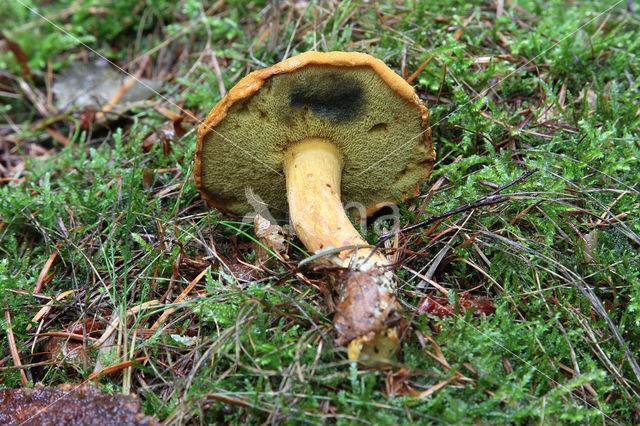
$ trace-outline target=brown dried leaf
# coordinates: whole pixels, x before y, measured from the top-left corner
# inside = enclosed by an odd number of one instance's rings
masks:
[[[582,251],[583,256],[586,262],[596,262],[596,255],[598,252],[598,230],[594,230],[584,235],[583,238],[579,239],[577,244],[578,248]]]
[[[27,79],[31,79],[32,75],[28,65],[28,58],[26,54],[19,44],[6,37],[1,31],[0,33],[0,39],[4,39],[7,47],[12,53],[22,69],[22,78]]]
[[[428,334],[422,334],[422,336],[426,338],[432,345],[435,353],[431,353],[431,352],[425,349],[425,353],[441,364],[446,371],[450,370],[450,365],[446,359],[440,347],[434,339]]]
[[[86,336],[90,338],[99,338],[104,327],[99,321],[87,317],[84,328],[81,320],[75,321],[66,328],[66,332],[71,335],[67,337],[55,336],[48,339],[43,348],[47,358],[67,363],[76,368],[87,365],[90,360],[88,352],[81,341],[86,330]],[[78,336],[74,339],[73,335]]]
[[[54,388],[38,385],[32,389],[27,388],[17,389],[0,389],[0,424],[7,425],[79,424],[90,425],[120,424],[135,425],[160,425],[157,420],[140,412],[140,404],[134,396],[126,395],[109,395],[88,384],[80,384],[66,383]]]
[[[156,175],[153,170],[152,170],[148,168],[144,168],[143,170],[142,183],[143,188],[146,190],[150,189],[152,187],[155,180]],[[144,145],[144,140],[143,143]]]
[[[238,262],[232,262],[228,264],[229,270],[238,281],[240,284],[244,283],[254,281],[259,278],[259,272],[260,268],[250,265]]]
[[[387,397],[391,398],[399,396],[410,396],[422,399],[426,398],[449,383],[453,379],[447,379],[436,384],[421,392],[418,391],[412,387],[407,378],[415,374],[404,368],[400,368],[397,372],[389,372],[387,375],[385,385],[385,389]]]
[[[495,312],[495,307],[491,300],[474,296],[467,293],[463,293],[459,295],[458,306],[458,310],[460,315],[469,310],[474,309],[473,314],[477,316],[486,316]],[[453,316],[455,313],[455,307],[449,302],[448,298],[438,296],[428,295],[418,304],[418,309],[423,312],[437,316],[441,318]]]
[[[580,104],[584,102],[586,96],[586,102],[588,110],[589,116],[595,111],[597,107],[598,95],[596,92],[591,89],[587,88],[585,94],[585,89],[580,90],[578,98],[575,101],[576,104]]]
[[[282,227],[276,224],[273,224],[268,220],[259,214],[256,214],[254,221],[255,234],[262,246],[255,244],[256,260],[258,264],[263,264],[271,258],[271,254],[264,248],[265,247],[273,251],[281,260],[287,256],[288,245],[285,240],[285,233]]]
[[[146,134],[142,141],[142,148],[144,152],[148,152],[151,148],[157,144],[163,146],[163,154],[168,155],[171,151],[171,142],[175,141],[177,137],[181,137],[186,133],[185,129],[181,126],[182,117],[179,117],[178,119],[166,122],[160,130],[152,130]]]
[[[385,380],[385,393],[388,398],[394,398],[400,396],[416,396],[420,394],[410,384],[407,379],[412,373],[406,368],[400,368],[397,372],[390,371],[388,372]]]
[[[63,337],[51,337],[45,344],[43,349],[45,353],[45,358],[54,360],[54,361],[68,364],[74,368],[79,368],[87,364],[90,359],[81,342],[74,341]]]

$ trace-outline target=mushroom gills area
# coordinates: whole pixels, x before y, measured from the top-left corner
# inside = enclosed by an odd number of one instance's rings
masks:
[[[342,157],[334,144],[323,138],[307,138],[291,148],[286,154],[284,166],[291,221],[299,238],[309,250],[315,252],[332,247],[359,246],[368,245],[351,223],[342,206],[340,195],[342,167]],[[343,250],[338,253],[324,258],[326,262],[346,268],[337,280],[339,298],[334,324],[338,333],[337,342],[342,345],[349,344],[348,354],[350,359],[358,359],[361,352],[373,359],[381,360],[389,359],[397,343],[397,333],[388,327],[390,321],[399,310],[395,297],[395,281],[386,258],[378,252],[371,253],[370,247]]]
[[[285,179],[280,174],[285,153],[302,140],[317,137],[331,141],[339,151],[342,162],[342,199],[348,203],[360,203],[368,208],[379,203],[393,201],[399,196],[413,192],[418,182],[427,174],[433,159],[431,150],[427,148],[419,135],[423,134],[421,110],[412,102],[398,95],[369,67],[338,67],[310,66],[297,72],[270,77],[256,93],[233,104],[222,121],[205,137],[202,153],[202,190],[231,212],[242,215],[256,210],[246,194],[248,187],[278,218],[286,215]]]

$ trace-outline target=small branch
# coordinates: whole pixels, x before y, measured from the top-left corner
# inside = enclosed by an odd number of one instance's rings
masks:
[[[21,360],[19,354],[16,344],[12,328],[11,315],[9,311],[7,303],[5,299],[5,310],[4,315],[7,326],[7,338],[8,344],[13,361],[15,367],[20,369],[20,376],[21,382],[24,387],[28,386],[29,381],[22,366]]]
[[[510,199],[507,197],[496,197],[482,200],[460,206],[443,214],[432,216],[421,222],[381,236],[374,247],[374,250],[380,248],[385,241],[399,234],[407,232],[430,225],[430,224],[460,213],[484,206],[504,202]],[[482,198],[486,198],[489,196],[485,196]]]
[[[33,293],[40,293],[41,290],[46,280],[49,271],[54,261],[58,254],[58,250],[54,249],[41,271],[34,286]]]
[[[503,196],[495,196],[504,190],[521,182],[540,169],[530,169],[514,180],[479,198],[473,202],[461,206],[442,214],[432,216],[421,222],[381,236],[374,247],[370,256],[383,245],[385,241],[397,235],[430,225],[435,222],[463,212],[475,209],[479,207],[505,202],[509,200],[509,197]]]
[[[405,79],[409,85],[410,84],[413,83],[412,82],[419,74],[424,68],[433,58],[433,56],[431,56],[420,65],[417,69],[412,75]]]
[[[97,380],[101,376],[110,374],[114,372],[120,371],[126,368],[133,366],[135,362],[141,363],[147,360],[147,356],[142,356],[137,358],[121,362],[107,367],[99,371],[91,373],[88,378],[89,381],[93,381]]]
[[[510,187],[520,183],[531,175],[540,170],[536,168],[528,170],[519,177],[507,184],[482,197],[475,201],[479,201],[495,195]]]

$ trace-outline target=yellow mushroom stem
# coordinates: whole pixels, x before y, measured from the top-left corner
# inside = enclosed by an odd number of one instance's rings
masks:
[[[389,359],[398,341],[397,332],[393,325],[398,319],[400,309],[395,297],[395,279],[388,260],[378,250],[372,254],[372,248],[365,247],[341,251],[323,259],[346,270],[337,279],[339,296],[334,323],[338,333],[338,343],[342,345],[348,344],[349,359],[358,359],[362,354],[373,360]],[[295,145],[287,152],[284,163],[290,218],[299,238],[310,251],[315,252],[332,247],[338,248],[355,245],[368,245],[351,223],[343,208],[340,195],[341,191],[342,157],[335,145],[328,140],[320,138],[308,138]]]

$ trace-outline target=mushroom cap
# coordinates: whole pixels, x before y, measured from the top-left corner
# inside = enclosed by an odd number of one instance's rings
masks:
[[[363,205],[368,215],[388,203],[416,195],[420,185],[430,174],[435,157],[428,120],[428,111],[409,84],[381,61],[367,54],[351,52],[306,52],[265,69],[252,72],[238,82],[211,111],[198,130],[194,172],[196,184],[206,202],[228,213],[242,215],[252,212],[263,203],[276,216],[287,215],[286,187],[283,164],[286,151],[292,146],[309,137],[323,138],[332,141],[341,153],[343,162],[341,193],[344,204]]]

